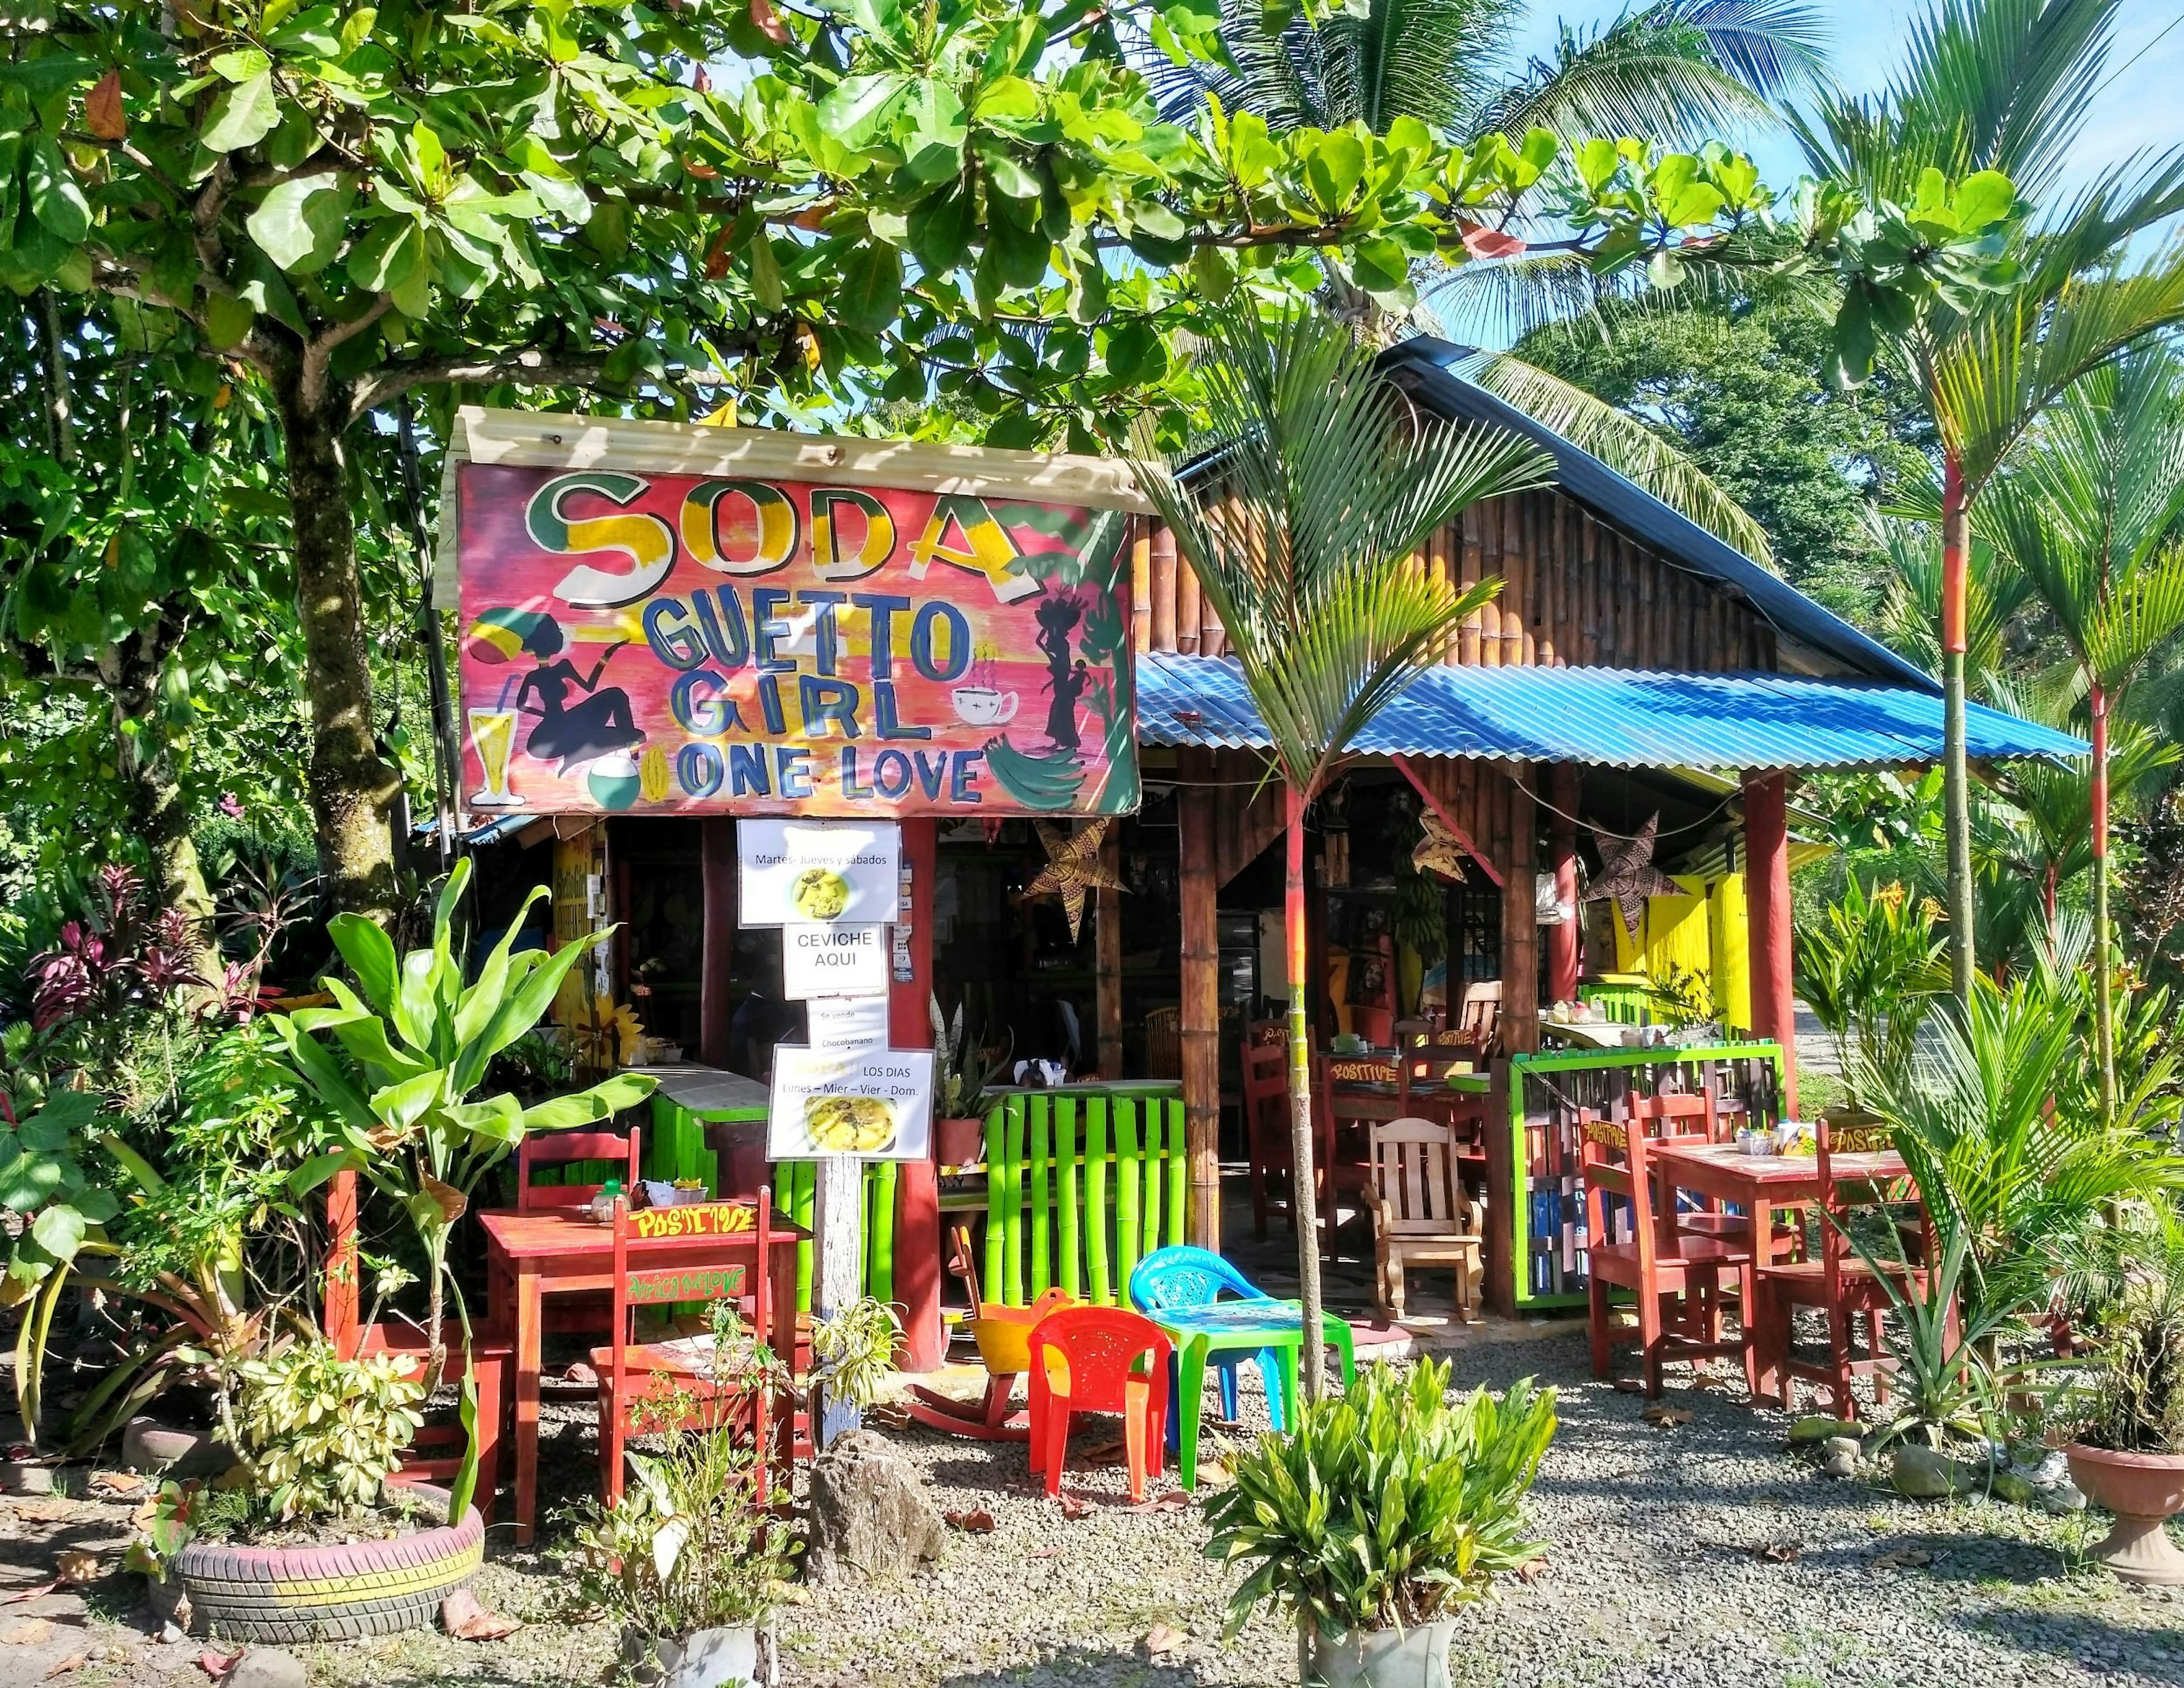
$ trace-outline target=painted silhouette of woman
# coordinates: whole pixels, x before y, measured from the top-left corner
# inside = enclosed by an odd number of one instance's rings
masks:
[[[1048,659],[1050,678],[1045,688],[1053,695],[1046,727],[1047,734],[1057,750],[1076,750],[1080,742],[1076,723],[1077,700],[1090,682],[1082,660],[1072,668],[1071,635],[1083,616],[1083,605],[1072,596],[1045,597],[1034,612],[1040,628],[1035,644]]]
[[[540,719],[526,740],[525,751],[536,760],[557,761],[564,772],[570,763],[585,761],[643,743],[646,735],[634,725],[631,704],[623,688],[598,687],[607,662],[628,640],[618,641],[607,647],[588,677],[582,676],[573,663],[560,655],[566,645],[565,634],[552,616],[542,616],[523,643],[523,650],[538,660],[538,666],[523,678],[515,706],[521,711],[535,694]],[[589,694],[572,707],[567,702],[572,689]]]

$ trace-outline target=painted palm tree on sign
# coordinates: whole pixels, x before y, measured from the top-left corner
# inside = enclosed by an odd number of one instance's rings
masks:
[[[1591,31],[1564,27],[1552,55],[1524,60],[1515,47],[1527,0],[1372,0],[1312,19],[1300,8],[1273,13],[1256,0],[1229,0],[1220,31],[1235,66],[1174,65],[1151,52],[1138,55],[1166,113],[1186,115],[1212,97],[1228,111],[1252,111],[1277,131],[1362,124],[1379,136],[1407,119],[1463,145],[1503,127],[1513,136],[1540,126],[1574,146],[1591,136],[1633,136],[1688,148],[1737,129],[1778,122],[1771,100],[1822,85],[1825,30],[1807,0],[1655,0]],[[1758,523],[1689,459],[1632,418],[1535,366],[1499,354],[1484,357],[1466,373],[1749,555],[1770,561],[1769,543]],[[1518,326],[1558,315],[1595,298],[1588,270],[1567,258],[1544,258],[1459,270],[1454,284],[1491,290],[1500,313]],[[1329,293],[1370,333],[1386,337],[1401,317],[1331,277]]]
[[[2007,242],[2017,273],[2009,285],[1978,292],[1942,287],[1922,309],[1897,301],[1869,314],[1853,305],[1838,330],[1842,374],[1853,381],[1884,357],[1914,381],[1930,406],[1942,443],[1941,643],[1945,700],[1945,777],[1952,963],[1957,994],[1968,1000],[1975,966],[1969,778],[1965,763],[1966,605],[1972,512],[1977,499],[2045,412],[2079,381],[2136,342],[2184,318],[2184,244],[2126,272],[2115,261],[2123,243],[2184,208],[2184,151],[2122,162],[2036,226],[2020,224]],[[2061,174],[2095,107],[2105,73],[2119,0],[1939,0],[1912,28],[1905,64],[1879,97],[1837,97],[1793,125],[1812,167],[1873,202],[1914,209],[1939,193],[1941,183],[2000,171],[2026,204],[2053,205],[2061,195]]]
[[[2122,707],[2128,686],[2184,624],[2184,359],[2165,346],[2149,343],[2079,382],[1990,495],[1983,524],[2043,603],[2070,651],[2091,722],[2090,840],[2100,1106],[2112,1118],[2116,1100],[2109,838],[2111,714]]]
[[[1289,1044],[1294,1188],[1304,1311],[1306,1390],[1316,1398],[1323,1384],[1318,1227],[1314,1211],[1304,905],[1304,815],[1374,715],[1443,655],[1457,622],[1494,595],[1498,580],[1459,588],[1414,555],[1428,535],[1471,502],[1546,483],[1552,461],[1524,440],[1494,428],[1424,422],[1373,369],[1371,352],[1323,315],[1302,311],[1266,325],[1243,292],[1206,315],[1197,365],[1214,454],[1202,471],[1223,497],[1151,461],[1138,465],[1143,487],[1217,612],[1272,742],[1273,772],[1287,786],[1286,935],[1290,997]]]

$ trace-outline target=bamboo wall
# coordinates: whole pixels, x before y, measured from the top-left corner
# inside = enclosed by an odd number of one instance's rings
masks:
[[[1430,540],[1421,563],[1459,586],[1497,577],[1505,583],[1496,599],[1468,619],[1451,643],[1447,660],[1456,666],[1580,666],[1692,672],[1774,671],[1780,655],[1773,628],[1746,603],[1597,520],[1559,491],[1544,490],[1488,501],[1466,510]],[[1134,631],[1138,649],[1220,656],[1227,650],[1219,620],[1164,529],[1142,521],[1133,553]]]

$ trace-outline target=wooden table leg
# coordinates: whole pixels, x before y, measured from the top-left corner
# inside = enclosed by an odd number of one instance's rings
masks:
[[[1758,1318],[1758,1279],[1762,1269],[1772,1263],[1774,1254],[1774,1205],[1763,1198],[1752,1203],[1752,1262],[1742,1291],[1741,1321],[1743,1324],[1747,1387],[1756,1402],[1775,1386],[1773,1368],[1762,1366],[1758,1346],[1761,1337]]]
[[[536,1499],[543,1297],[539,1273],[526,1267],[515,1273],[515,1540],[518,1546],[526,1546],[532,1540]]]

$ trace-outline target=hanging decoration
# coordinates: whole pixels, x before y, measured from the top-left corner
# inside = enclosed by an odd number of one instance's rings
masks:
[[[1422,872],[1430,872],[1459,884],[1466,879],[1466,865],[1471,855],[1468,846],[1431,809],[1425,809],[1418,816],[1423,834],[1409,857],[1413,868]]]
[[[1630,939],[1636,940],[1648,896],[1679,894],[1681,889],[1672,878],[1655,866],[1652,861],[1659,816],[1658,811],[1649,818],[1634,838],[1623,839],[1593,830],[1594,844],[1602,863],[1598,874],[1590,877],[1580,901],[1612,900],[1617,905]]]
[[[1047,864],[1027,888],[1026,895],[1056,894],[1063,903],[1072,944],[1078,937],[1086,897],[1090,891],[1100,889],[1123,889],[1120,881],[1107,872],[1100,859],[1100,850],[1111,820],[1105,816],[1070,834],[1043,820],[1037,822],[1038,835],[1049,859]]]

